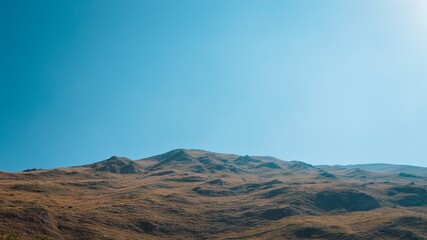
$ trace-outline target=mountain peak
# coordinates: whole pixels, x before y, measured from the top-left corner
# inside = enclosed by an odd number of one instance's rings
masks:
[[[133,174],[137,173],[142,172],[142,167],[133,161],[125,157],[111,156],[113,157],[111,157],[107,159],[93,164],[87,165],[84,166],[87,167],[91,168],[96,171],[115,173],[128,174]]]

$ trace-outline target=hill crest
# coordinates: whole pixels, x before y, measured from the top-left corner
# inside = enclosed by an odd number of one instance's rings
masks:
[[[0,227],[21,234],[42,234],[54,239],[161,239],[171,237],[193,239],[250,239],[259,238],[278,239],[282,238],[291,239],[309,238],[314,239],[365,239],[375,235],[381,239],[399,239],[405,236],[421,239],[427,235],[427,178],[389,172],[371,172],[363,169],[332,166],[314,166],[300,161],[284,161],[270,157],[224,154],[198,150],[175,149],[166,153],[137,160],[114,156],[106,160],[86,165],[67,168],[31,171],[19,173],[0,173]]]

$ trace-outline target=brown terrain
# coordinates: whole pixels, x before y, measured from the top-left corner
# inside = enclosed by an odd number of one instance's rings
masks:
[[[376,166],[375,171],[369,169],[369,165],[351,166],[316,166],[296,161],[284,161],[271,157],[243,156],[215,153],[199,150],[177,149],[164,154],[138,160],[132,160],[122,157],[112,157],[104,161],[84,166],[46,170],[29,170],[19,173],[0,172],[0,239],[225,239],[427,239],[427,169],[392,165]]]

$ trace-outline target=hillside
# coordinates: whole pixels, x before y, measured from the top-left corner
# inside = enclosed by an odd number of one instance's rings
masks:
[[[47,170],[36,170],[19,173],[0,172],[0,232],[10,232],[26,240],[38,235],[55,239],[273,239],[427,239],[427,180],[425,168],[418,169],[415,178],[410,171],[386,171],[338,166],[316,166],[296,161],[284,161],[271,157],[234,155],[195,150],[176,149],[167,153],[143,159],[137,160],[114,156],[104,161],[82,166]]]
[[[356,168],[364,170],[378,172],[399,173],[405,173],[401,175],[409,174],[411,175],[427,177],[427,168],[415,166],[405,165],[386,164],[380,163],[377,163],[373,164],[367,164],[345,165],[338,165],[334,167],[343,168],[347,168],[349,169]]]

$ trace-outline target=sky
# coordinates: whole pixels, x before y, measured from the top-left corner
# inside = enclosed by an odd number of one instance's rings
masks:
[[[99,161],[114,155],[138,159],[162,153],[177,148],[201,149],[225,153],[274,156],[284,160],[298,160],[313,164],[391,163],[427,166],[427,2],[423,0],[291,0],[287,1],[263,0],[122,0],[0,0],[0,171],[19,171],[29,168],[53,168],[80,165]]]

